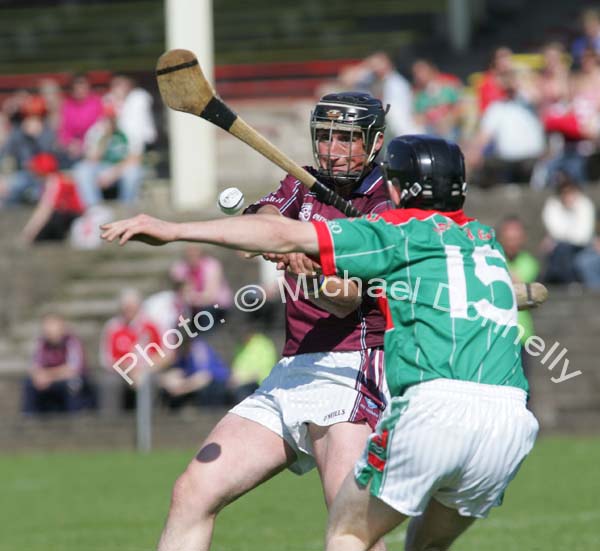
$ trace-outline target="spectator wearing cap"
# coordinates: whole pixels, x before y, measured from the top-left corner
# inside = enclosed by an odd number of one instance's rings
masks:
[[[43,192],[36,207],[21,233],[21,240],[25,243],[44,241],[60,241],[66,237],[74,220],[83,214],[84,208],[75,184],[72,179],[58,170],[58,162],[55,156],[48,153],[41,153],[32,158],[30,165],[30,171],[43,180]]]
[[[104,108],[104,116],[91,127],[86,134],[84,148],[85,158],[74,166],[73,171],[80,193],[87,207],[99,204],[106,193],[115,190],[120,201],[127,203],[135,201],[143,178],[143,171],[140,155],[132,153],[127,135],[117,126],[117,117],[114,106],[106,104]]]
[[[47,314],[42,321],[42,334],[37,342],[29,375],[25,383],[23,399],[23,411],[27,414],[42,414],[62,412],[73,412],[86,407],[95,407],[95,399],[93,389],[87,377],[83,347],[79,338],[69,331],[63,318],[56,314]]]
[[[46,107],[42,97],[28,95],[20,105],[19,110],[13,117],[13,126],[4,144],[0,149],[0,161],[9,163],[12,169],[7,181],[7,185],[0,191],[0,204],[10,205],[22,202],[35,203],[41,194],[41,179],[30,170],[30,160],[39,153],[54,153],[56,149],[56,136],[46,119]]]
[[[59,143],[65,154],[65,161],[69,165],[82,158],[84,138],[87,131],[103,114],[103,106],[101,97],[92,91],[90,84],[86,76],[77,74],[73,79],[70,88],[70,92],[64,99],[62,105],[58,133]]]

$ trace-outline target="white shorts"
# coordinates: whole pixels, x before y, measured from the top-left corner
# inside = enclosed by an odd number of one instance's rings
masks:
[[[297,474],[306,473],[315,466],[312,445],[308,436],[308,424],[327,426],[342,422],[366,422],[374,429],[385,406],[387,389],[384,380],[383,349],[377,348],[360,351],[317,353],[304,354],[282,358],[274,367],[270,374],[256,392],[231,409],[231,413],[259,423],[284,438],[296,453],[297,459],[289,468]],[[369,388],[365,388],[365,381],[370,381]]]
[[[403,397],[394,398],[370,438],[362,457],[356,464],[355,476],[359,484],[365,486],[370,482],[370,493],[405,515],[417,516],[422,514],[431,498],[465,516],[485,518],[492,507],[500,505],[505,489],[532,448],[538,431],[538,424],[532,413],[527,409],[525,392],[516,388],[445,379],[439,379],[410,387]]]

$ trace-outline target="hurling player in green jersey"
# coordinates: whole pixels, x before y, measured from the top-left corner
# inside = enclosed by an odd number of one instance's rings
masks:
[[[246,217],[214,221],[175,224],[143,215],[105,225],[103,238],[123,244],[131,239],[158,245],[174,241],[200,241],[248,251],[304,252],[320,259],[323,276],[319,292],[327,292],[327,275],[355,276],[377,295],[386,320],[386,375],[392,399],[354,470],[345,481],[331,508],[326,551],[363,551],[409,517],[406,551],[445,550],[475,519],[486,517],[492,507],[501,505],[504,490],[533,446],[539,425],[526,406],[527,386],[520,360],[520,333],[516,319],[517,305],[504,255],[491,228],[465,215],[462,209],[466,191],[464,159],[457,145],[431,136],[402,136],[390,141],[383,170],[393,202],[400,208],[378,216],[307,223],[276,216]]]

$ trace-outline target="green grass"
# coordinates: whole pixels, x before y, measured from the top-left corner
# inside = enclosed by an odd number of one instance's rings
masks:
[[[166,515],[171,484],[188,460],[192,452],[162,451],[145,456],[122,452],[0,456],[0,517],[2,521],[0,551],[152,551]],[[600,549],[600,439],[543,438],[539,441],[507,493],[504,506],[493,512],[488,520],[477,523],[453,548],[457,551],[592,551]],[[313,473],[301,478],[285,473],[239,500],[224,511],[218,520],[213,549],[219,551],[319,551],[325,524],[325,513],[317,475]],[[388,537],[389,551],[402,550],[401,527]]]

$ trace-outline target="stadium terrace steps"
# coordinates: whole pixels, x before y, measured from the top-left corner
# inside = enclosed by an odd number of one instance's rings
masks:
[[[48,306],[64,307],[72,317],[71,321],[84,341],[90,366],[97,369],[98,341],[102,325],[115,312],[110,310],[121,287],[139,286],[145,294],[165,288],[166,272],[171,262],[181,255],[182,245],[154,248],[135,243],[125,248],[106,246],[94,251],[74,251],[65,246],[43,246],[25,250],[15,247],[11,240],[30,212],[26,209],[4,211],[0,221],[0,275],[6,283],[0,291],[0,314],[6,328],[0,338],[0,415],[5,419],[14,418],[19,407],[21,379],[30,361],[33,342],[39,331],[39,316]],[[562,362],[551,371],[534,359],[531,372],[534,407],[546,429],[569,430],[591,428],[600,426],[600,368],[597,361],[597,338],[600,322],[597,312],[600,296],[592,293],[581,294],[577,288],[550,288],[550,301],[534,313],[536,332],[549,347],[556,341],[568,349],[569,371],[581,370],[584,374],[559,384],[553,383],[550,378],[560,376]],[[494,224],[510,213],[520,213],[530,232],[529,249],[534,251],[542,236],[540,225],[540,210],[547,193],[534,193],[525,188],[510,187],[470,192],[468,213],[476,215],[483,221]],[[222,260],[234,291],[246,283],[258,281],[256,263],[242,263],[233,252],[210,247],[207,252],[214,254]],[[235,311],[223,327],[206,338],[226,360],[230,361],[234,352],[232,344],[240,338],[245,319]],[[180,215],[164,210],[157,212],[146,205],[148,212],[174,219],[189,220],[199,217],[193,213]],[[201,214],[208,219],[219,214],[215,207],[209,207]],[[591,186],[590,192],[596,204],[600,204],[600,189]],[[255,191],[250,185],[247,195],[249,200],[259,195],[257,183]],[[272,335],[280,347],[282,335],[278,332]],[[129,212],[117,208],[115,215],[120,218]],[[581,427],[574,427],[579,412],[583,420]],[[258,177],[261,187],[267,180]]]
[[[445,17],[446,0],[395,2],[380,0],[355,6],[349,11],[347,2],[338,1],[325,3],[316,0],[300,3],[287,0],[279,2],[277,11],[269,0],[256,0],[249,11],[246,4],[235,0],[221,0],[213,3],[216,64],[329,59],[369,55],[376,48],[395,50],[401,46],[431,39],[432,29],[439,28],[438,18]],[[38,6],[3,8],[0,23],[0,72],[36,72],[48,70],[87,70],[102,67],[115,71],[130,71],[151,70],[165,43],[163,3],[149,0],[129,1],[119,2],[67,2]]]
[[[0,450],[23,451],[29,450],[46,451],[72,449],[83,450],[133,449],[135,445],[135,417],[131,414],[124,414],[116,418],[105,418],[93,415],[80,415],[72,417],[58,417],[41,420],[28,418],[15,418],[3,421],[0,427]],[[201,442],[220,418],[225,414],[226,410],[220,409],[199,412],[187,409],[177,416],[161,410],[154,417],[153,446],[157,448],[190,448]]]

